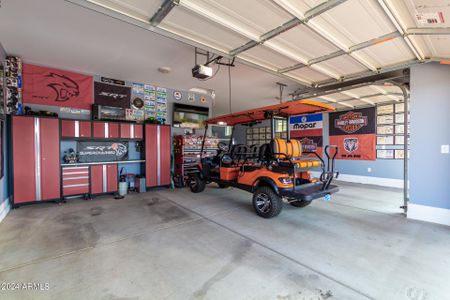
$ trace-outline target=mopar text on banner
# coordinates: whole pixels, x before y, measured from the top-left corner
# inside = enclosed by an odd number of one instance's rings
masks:
[[[92,94],[93,88],[93,80],[92,76],[56,69],[27,64],[23,64],[23,104],[34,104],[74,108],[90,110],[93,102]]]
[[[323,116],[321,112],[317,114],[313,114],[294,116],[289,119],[290,133],[291,139],[297,139],[301,141],[303,152],[316,152],[320,155],[322,155],[323,139]]]
[[[341,112],[330,113],[329,118],[329,126],[330,144],[338,146],[339,152],[336,158],[338,159],[361,160],[376,160],[376,132],[375,107]]]

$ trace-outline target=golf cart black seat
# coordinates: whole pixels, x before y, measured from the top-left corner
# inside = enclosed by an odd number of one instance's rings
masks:
[[[271,141],[271,149],[273,152],[273,156],[278,162],[279,166],[286,167],[293,166],[297,168],[306,169],[317,167],[321,167],[321,161],[316,159],[302,157],[302,146],[300,141],[295,139],[289,141],[282,139],[275,139]]]

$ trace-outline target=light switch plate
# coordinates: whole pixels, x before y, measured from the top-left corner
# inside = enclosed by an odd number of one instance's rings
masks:
[[[441,145],[441,153],[444,154],[449,154],[450,150],[450,149],[449,145]]]

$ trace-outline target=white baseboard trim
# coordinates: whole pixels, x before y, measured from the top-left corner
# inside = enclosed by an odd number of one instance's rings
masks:
[[[394,187],[399,188],[403,188],[404,182],[404,180],[400,179],[383,178],[379,177],[364,176],[345,174],[339,174],[339,176],[337,180],[348,182],[358,183],[365,184],[369,184],[381,186]],[[318,177],[320,176],[320,172],[314,171],[310,173],[314,177]]]
[[[9,199],[5,199],[1,204],[0,202],[0,222],[4,221],[3,220],[9,212],[10,210]]]
[[[448,209],[432,207],[428,206],[409,203],[408,205],[407,218],[424,221],[441,224],[445,225],[450,226],[450,210]]]

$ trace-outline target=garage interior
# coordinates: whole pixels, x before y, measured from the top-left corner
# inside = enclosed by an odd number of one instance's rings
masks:
[[[450,298],[450,237],[450,184],[450,121],[448,117],[450,106],[450,1],[446,0],[100,0],[5,0],[0,2],[0,151],[0,293],[1,299],[396,299],[417,300]],[[244,185],[246,175],[264,174]],[[272,181],[270,175],[287,174]]]

